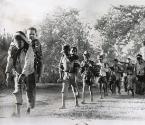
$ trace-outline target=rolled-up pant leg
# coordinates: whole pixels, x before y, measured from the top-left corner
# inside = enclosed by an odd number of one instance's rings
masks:
[[[35,107],[36,95],[36,87],[35,78],[35,74],[34,73],[29,75],[28,75],[26,79],[26,92],[27,104],[28,108],[34,108]]]
[[[13,93],[15,97],[16,101],[16,104],[22,105],[23,101],[22,95],[23,93],[23,88],[24,84],[23,83],[19,84],[18,85],[18,81],[19,75],[17,74],[15,74],[14,79],[15,89]],[[18,91],[18,89],[19,89],[19,90]]]
[[[68,90],[70,82],[69,84],[70,80],[70,78],[68,74],[66,72],[63,79],[62,87],[62,91],[60,92],[64,93],[64,97],[66,98],[68,94]]]
[[[121,89],[121,80],[119,79],[117,80],[116,81],[116,85],[118,89],[118,93],[120,93]]]
[[[77,93],[78,95],[79,93],[78,80],[79,82],[78,74],[76,74],[75,77],[75,86]]]
[[[62,96],[62,107],[65,107],[65,103],[67,95],[68,95],[68,91],[69,85],[68,75],[65,73],[63,80],[62,87],[62,92],[61,90]]]
[[[62,91],[60,92],[64,93],[64,96],[67,97],[68,93],[69,83],[67,83],[66,80],[63,84],[62,82]]]

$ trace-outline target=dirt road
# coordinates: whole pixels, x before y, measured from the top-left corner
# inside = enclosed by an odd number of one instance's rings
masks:
[[[94,102],[90,102],[89,99],[89,95],[87,92],[86,99],[86,104],[83,105],[80,103],[80,107],[76,108],[74,105],[73,95],[71,91],[69,92],[68,97],[66,109],[58,109],[61,105],[61,92],[60,94],[61,88],[59,87],[49,87],[51,88],[43,89],[37,89],[37,98],[36,107],[31,113],[30,117],[33,118],[65,118],[73,120],[76,119],[80,120],[83,119],[101,120],[99,119],[108,120],[145,120],[145,97],[143,96],[135,95],[135,98],[132,98],[131,95],[128,95],[125,93],[123,91],[121,95],[110,96],[112,95],[107,96],[105,99],[100,99],[100,95],[96,91],[94,98]],[[12,90],[6,90],[8,91],[3,91],[0,95],[0,118],[10,118],[12,113],[15,109],[14,100],[13,96],[11,94]],[[24,104],[22,110],[22,117],[26,117],[25,113],[26,107],[26,99],[24,94]],[[81,98],[78,101],[81,102]]]

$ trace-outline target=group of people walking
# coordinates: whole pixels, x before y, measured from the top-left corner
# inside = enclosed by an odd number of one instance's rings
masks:
[[[127,62],[122,62],[117,59],[113,59],[113,64],[111,66],[108,61],[107,63],[105,57],[103,54],[100,55],[98,61],[97,59],[97,63],[93,62],[90,58],[91,54],[87,51],[86,50],[83,54],[83,60],[80,64],[79,57],[77,54],[77,48],[75,47],[70,47],[70,45],[64,45],[62,51],[62,55],[59,66],[60,78],[57,82],[62,82],[62,108],[65,108],[65,99],[66,101],[69,86],[71,86],[74,94],[75,100],[75,106],[79,106],[78,101],[79,94],[78,79],[78,75],[81,74],[82,78],[82,104],[86,103],[85,102],[85,90],[86,86],[88,86],[90,95],[90,101],[93,101],[93,93],[92,88],[95,83],[99,85],[100,95],[101,93],[101,98],[104,98],[104,96],[107,96],[110,90],[112,94],[116,94],[116,90],[118,90],[118,94],[121,94],[121,87],[124,86],[124,90],[129,94],[130,90],[134,98],[135,93],[138,94],[143,95],[145,92],[145,62],[143,59],[141,54],[136,55],[136,64],[133,64],[131,58],[129,57],[127,58]]]
[[[134,65],[129,57],[127,62],[122,62],[117,59],[113,59],[113,65],[111,65],[105,61],[105,57],[103,54],[99,56],[97,63],[96,63],[90,59],[91,55],[87,50],[83,54],[83,59],[81,63],[77,51],[78,51],[76,47],[71,47],[67,44],[62,47],[62,56],[60,60],[59,67],[59,71],[60,77],[58,80],[58,82],[62,83],[62,105],[61,109],[66,108],[66,100],[68,92],[70,86],[74,95],[75,101],[75,106],[78,107],[79,105],[78,99],[80,96],[80,92],[78,84],[79,78],[79,74],[81,74],[82,80],[82,104],[85,104],[86,90],[87,85],[89,90],[90,96],[90,101],[93,102],[93,93],[92,88],[94,83],[98,83],[101,96],[103,98],[108,95],[109,90],[114,94],[116,94],[116,88],[118,88],[118,94],[121,94],[121,87],[122,79],[124,82],[124,88],[126,92],[131,91],[133,98],[135,93],[138,94],[145,94],[145,62],[142,57],[139,53],[136,58],[138,62]],[[31,27],[27,29],[26,35],[23,31],[17,31],[14,35],[13,41],[11,43],[8,52],[6,71],[5,70],[6,76],[6,81],[8,84],[11,80],[12,75],[14,79],[15,90],[12,92],[16,100],[16,111],[11,115],[14,116],[19,117],[21,113],[21,106],[23,102],[22,96],[23,94],[23,88],[27,89],[26,90],[27,104],[27,108],[26,112],[29,116],[31,109],[35,108],[36,90],[36,82],[38,82],[40,77],[42,73],[42,54],[41,45],[37,37],[37,28]]]

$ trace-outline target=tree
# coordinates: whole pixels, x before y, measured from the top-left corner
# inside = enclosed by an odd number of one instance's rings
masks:
[[[144,27],[145,21],[145,7],[141,6],[123,6],[121,5],[117,7],[114,6],[110,9],[108,13],[99,19],[96,24],[95,29],[99,31],[101,35],[103,43],[102,47],[103,49],[108,55],[109,56],[113,58],[114,56],[118,57],[119,56],[121,60],[122,59],[127,56],[130,55],[134,56],[136,54],[140,51],[139,50],[140,46],[141,48],[142,42],[145,38],[144,31],[145,33],[145,25]]]
[[[12,36],[11,35],[7,33],[7,35],[5,32],[4,34],[0,34],[0,85],[4,83],[5,81],[5,70],[7,62],[7,56],[8,50],[10,43],[12,40]]]
[[[43,47],[44,63],[46,65],[47,69],[45,67],[45,69],[51,76],[51,72],[56,73],[58,72],[58,66],[61,55],[60,52],[61,54],[62,45],[66,44],[70,44],[72,46],[76,46],[78,49],[79,55],[82,56],[82,52],[83,54],[84,50],[88,50],[92,53],[93,53],[93,49],[90,44],[89,35],[90,31],[89,33],[90,28],[88,24],[85,24],[80,21],[79,15],[79,11],[75,9],[68,9],[70,10],[59,8],[52,14],[47,14],[45,19],[43,20],[41,26],[40,24],[41,37],[40,37]]]

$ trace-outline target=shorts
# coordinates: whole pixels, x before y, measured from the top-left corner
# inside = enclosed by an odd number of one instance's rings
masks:
[[[62,92],[68,91],[68,87],[71,85],[75,87],[76,83],[75,85],[75,75],[72,73],[64,72],[63,83]]]

